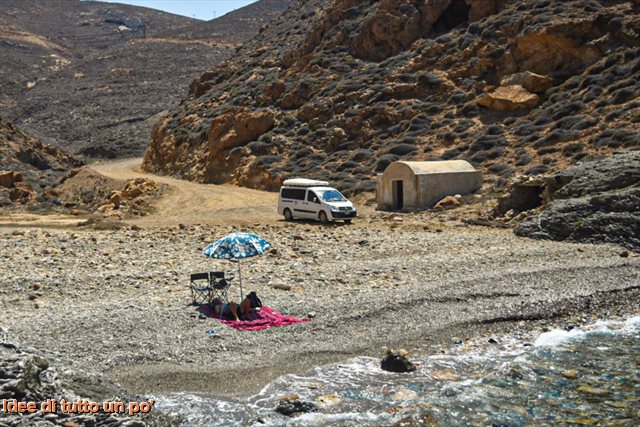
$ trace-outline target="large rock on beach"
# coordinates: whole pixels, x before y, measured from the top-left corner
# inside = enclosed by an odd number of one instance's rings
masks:
[[[528,218],[513,231],[520,236],[547,239],[597,243],[616,243],[635,250],[640,250],[640,152],[636,151],[578,165],[552,176],[551,181],[559,188],[553,193],[554,200],[540,214]]]
[[[416,369],[415,365],[407,359],[408,353],[406,350],[401,349],[395,350],[391,350],[387,349],[385,355],[381,361],[381,369],[392,372],[403,373],[415,371]]]
[[[301,413],[316,412],[320,410],[318,406],[311,402],[299,400],[281,400],[275,410],[277,412],[283,415],[288,416],[293,416]]]

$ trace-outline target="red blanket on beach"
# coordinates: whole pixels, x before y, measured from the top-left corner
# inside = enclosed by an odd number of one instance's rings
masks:
[[[252,330],[250,331],[262,330],[271,327],[285,326],[296,323],[306,322],[310,319],[301,319],[281,314],[272,308],[267,306],[262,306],[261,310],[254,313],[255,319],[251,320],[241,320],[239,321],[223,319],[218,319],[223,323],[238,330]]]

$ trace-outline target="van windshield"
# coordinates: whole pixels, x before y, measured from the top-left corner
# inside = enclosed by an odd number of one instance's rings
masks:
[[[322,200],[326,202],[338,202],[347,201],[347,200],[339,191],[335,190],[326,190],[328,191],[324,191],[321,195]]]

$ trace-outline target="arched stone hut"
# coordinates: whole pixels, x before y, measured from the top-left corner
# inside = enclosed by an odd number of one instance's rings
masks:
[[[377,187],[377,201],[378,209],[385,210],[409,210],[429,208],[444,196],[459,194],[469,194],[481,188],[483,182],[481,173],[475,170],[471,164],[462,160],[454,160],[452,161],[424,161],[420,162],[400,161],[394,162],[387,167],[383,174],[378,174]]]

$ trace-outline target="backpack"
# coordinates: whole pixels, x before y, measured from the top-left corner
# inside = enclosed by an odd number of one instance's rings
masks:
[[[250,302],[252,310],[254,308],[258,308],[262,307],[262,303],[260,299],[257,295],[256,292],[252,291],[247,296]]]

